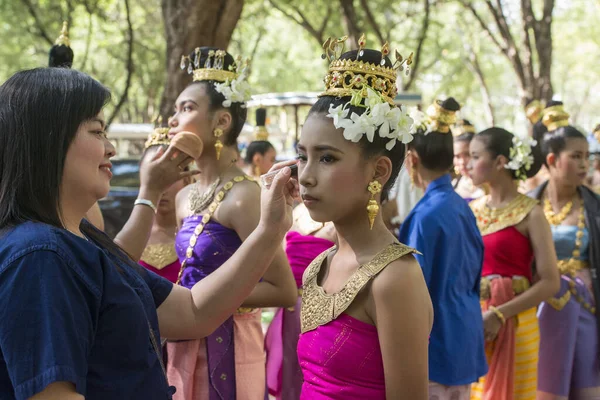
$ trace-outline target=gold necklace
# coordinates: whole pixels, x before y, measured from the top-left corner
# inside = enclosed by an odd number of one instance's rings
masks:
[[[560,225],[567,217],[571,211],[573,206],[573,200],[571,200],[565,204],[558,213],[554,212],[550,201],[547,197],[544,202],[544,213],[548,222],[552,225]]]
[[[197,181],[189,192],[188,199],[191,211],[195,214],[199,214],[207,208],[213,200],[215,196],[216,191],[218,187],[221,182],[221,178],[237,160],[233,159],[229,165],[205,191],[201,192],[199,188],[199,184]]]
[[[576,273],[583,268],[583,264],[579,258],[581,254],[582,239],[584,235],[585,223],[585,215],[583,202],[580,207],[580,211],[577,224],[578,230],[576,234],[575,246],[570,259],[558,261],[558,268],[560,273],[569,277],[569,289],[564,295],[559,298],[552,297],[546,301],[549,304],[554,308],[561,311],[572,296],[576,301],[580,303],[582,307],[595,316],[596,309],[594,305],[585,301],[584,297],[578,293],[575,281]]]

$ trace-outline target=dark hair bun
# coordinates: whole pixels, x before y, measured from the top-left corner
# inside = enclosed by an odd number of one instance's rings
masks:
[[[459,111],[461,107],[459,103],[452,97],[450,97],[443,101],[442,100],[441,106],[445,109],[451,111]]]
[[[256,121],[256,125],[259,126],[265,126],[266,124],[266,118],[267,110],[264,108],[258,108],[255,113]]]

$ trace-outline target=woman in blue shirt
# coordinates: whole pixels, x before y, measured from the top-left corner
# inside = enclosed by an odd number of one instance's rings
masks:
[[[109,192],[111,174],[109,161],[116,151],[106,136],[102,109],[111,97],[109,91],[87,75],[73,70],[50,68],[18,72],[0,87],[0,304],[0,398],[45,400],[118,399],[168,400],[172,394],[161,367],[160,336],[176,339],[201,339],[222,323],[247,297],[266,269],[291,223],[291,194],[296,194],[296,183],[289,182],[290,168],[283,168],[271,189],[263,191],[261,220],[257,228],[218,272],[201,281],[190,290],[173,284],[140,267],[110,239],[83,219],[92,205]],[[170,147],[159,159],[167,172],[184,166],[190,159]],[[153,213],[154,202],[145,198],[137,202],[138,221],[147,220],[142,214]],[[133,223],[126,231],[125,239],[136,231]],[[190,175],[182,171],[174,180]],[[158,197],[157,193],[140,193],[149,196]]]
[[[460,107],[452,97],[443,102],[437,101],[428,109],[422,126],[408,145],[407,162],[412,183],[425,190],[425,195],[407,217],[401,227],[399,240],[423,253],[415,256],[423,270],[434,308],[434,321],[430,339],[429,358],[430,399],[468,400],[470,396],[470,385],[487,372],[487,364],[485,358],[482,317],[479,302],[479,286],[483,257],[483,244],[474,216],[467,203],[454,191],[449,172],[453,165],[453,139],[450,128]]]

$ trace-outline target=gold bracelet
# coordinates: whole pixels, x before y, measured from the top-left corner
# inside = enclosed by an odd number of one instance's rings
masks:
[[[505,324],[506,320],[506,319],[502,312],[495,307],[493,306],[489,306],[488,309],[489,310],[493,312],[501,322],[503,326]]]

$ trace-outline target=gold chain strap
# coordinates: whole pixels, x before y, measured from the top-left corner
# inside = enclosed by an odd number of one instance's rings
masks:
[[[245,180],[256,182],[250,175],[241,175],[235,177],[224,185],[222,189],[217,193],[212,202],[208,207],[206,212],[203,216],[201,222],[196,227],[189,240],[189,244],[186,253],[186,257],[181,264],[181,267],[177,278],[176,285],[180,284],[183,272],[188,261],[193,255],[194,248],[197,242],[198,238],[204,230],[205,226],[214,214],[226,195],[236,183],[239,183]]]
[[[578,220],[578,230],[576,234],[575,246],[570,259],[559,261],[559,270],[569,277],[569,290],[562,295],[561,297],[557,298],[552,297],[546,301],[552,307],[559,311],[563,309],[568,302],[572,297],[581,304],[581,306],[589,312],[595,315],[596,309],[591,303],[586,302],[582,295],[578,293],[577,288],[575,283],[576,273],[581,267],[581,261],[577,259],[581,254],[582,239],[584,235],[585,223],[585,216],[583,203],[582,202]],[[555,221],[551,221],[551,225],[558,225],[553,223]],[[563,221],[566,217],[566,215],[562,219]],[[546,215],[549,220],[548,214]]]

